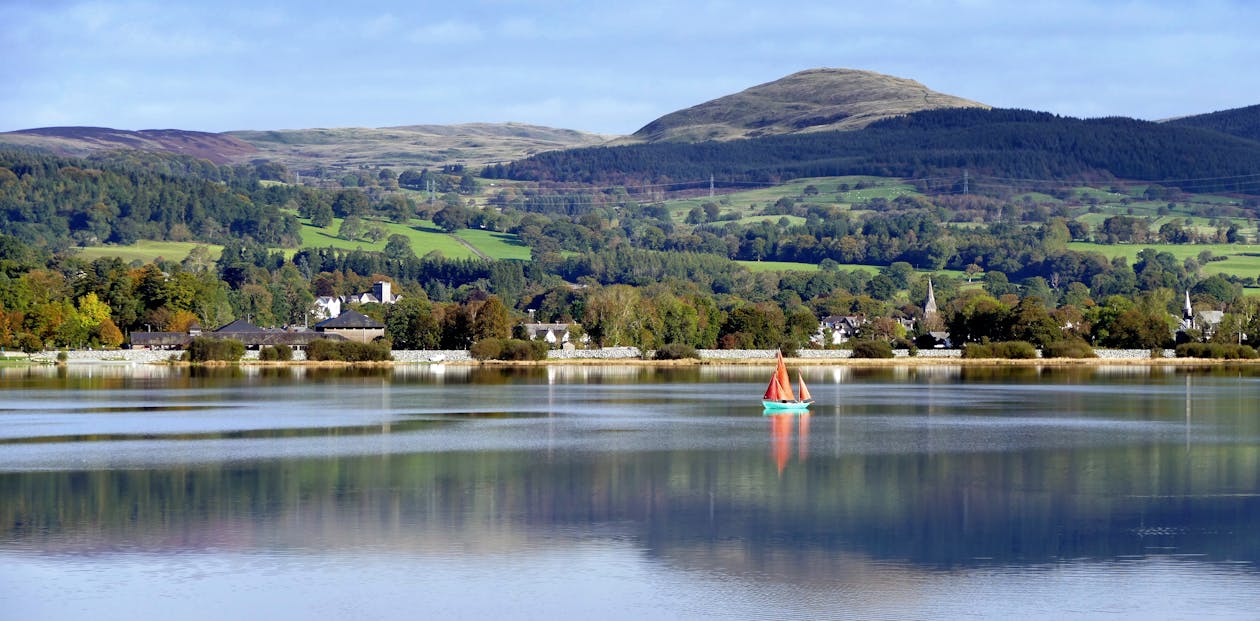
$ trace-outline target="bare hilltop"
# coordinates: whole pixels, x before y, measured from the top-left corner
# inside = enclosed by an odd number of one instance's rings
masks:
[[[660,117],[633,134],[628,141],[645,142],[673,141],[688,142],[724,140],[806,132],[860,129],[878,120],[928,109],[972,107],[989,108],[985,104],[933,91],[916,81],[868,71],[833,68],[817,68],[803,71],[726,96]]]

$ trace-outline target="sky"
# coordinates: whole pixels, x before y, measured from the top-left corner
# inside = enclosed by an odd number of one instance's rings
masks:
[[[886,0],[881,2],[726,0],[471,0],[402,2],[293,0],[127,1],[0,0],[0,131],[82,124],[132,130],[170,128],[207,131],[516,122],[610,134],[629,134],[662,115],[811,68],[836,67],[867,70],[915,80],[934,90],[995,106],[1041,110],[1074,117],[1125,116],[1153,120],[1260,104],[1260,2],[1235,0],[1004,2],[984,0]]]

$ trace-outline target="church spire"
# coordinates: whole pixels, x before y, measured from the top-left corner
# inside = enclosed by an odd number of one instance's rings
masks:
[[[925,303],[924,310],[925,317],[934,315],[938,313],[938,309],[933,286],[934,285],[929,277],[928,282],[928,286],[927,299]]]
[[[1193,310],[1188,290],[1186,290],[1185,295],[1185,300],[1183,308],[1183,318],[1188,320],[1193,318]]]

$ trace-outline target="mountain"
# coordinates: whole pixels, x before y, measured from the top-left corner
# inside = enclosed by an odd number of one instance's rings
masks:
[[[802,71],[783,78],[663,116],[631,135],[631,141],[648,142],[696,142],[822,131],[859,129],[879,120],[918,111],[945,108],[989,108],[984,104],[936,92],[915,81],[867,71],[847,69],[820,68]]]
[[[249,160],[257,156],[257,149],[248,143],[228,135],[212,133],[171,129],[131,131],[97,127],[49,127],[0,133],[0,143],[45,149],[61,156],[85,156],[98,151],[135,150],[181,154],[208,160],[220,165]]]
[[[1166,121],[1167,124],[1208,129],[1235,136],[1252,140],[1260,141],[1260,104],[1246,107],[1221,111],[1205,114],[1179,118]]]
[[[241,163],[259,159],[275,161],[303,174],[358,168],[362,165],[407,168],[438,168],[448,165],[482,166],[491,163],[524,158],[544,151],[602,144],[609,137],[590,133],[515,123],[496,124],[475,123],[458,125],[420,125],[384,128],[340,128],[212,133],[169,129],[133,131],[94,127],[52,127],[0,133],[0,143],[47,150],[58,155],[79,157],[102,151],[125,150],[182,154],[209,160],[219,165]]]

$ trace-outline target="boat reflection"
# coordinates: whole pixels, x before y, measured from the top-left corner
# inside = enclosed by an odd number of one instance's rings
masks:
[[[797,429],[796,437],[797,459],[800,463],[804,463],[808,456],[810,414],[806,413],[767,411],[762,414],[770,420],[772,456],[781,475],[791,457],[794,427]]]

